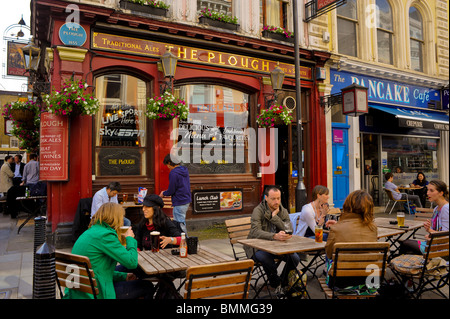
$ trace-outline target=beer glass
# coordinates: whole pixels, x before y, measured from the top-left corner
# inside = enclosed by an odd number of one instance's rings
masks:
[[[316,225],[315,228],[315,241],[318,243],[322,243],[323,241],[323,228],[322,226]]]
[[[152,251],[153,253],[158,252],[159,252],[160,242],[160,232],[156,231],[152,231],[150,234],[151,238],[151,243]]]
[[[405,226],[405,216],[404,212],[398,212],[397,215],[397,220],[399,228],[401,226]]]

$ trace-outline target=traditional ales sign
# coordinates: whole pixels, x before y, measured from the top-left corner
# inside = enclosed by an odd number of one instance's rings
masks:
[[[69,118],[66,116],[60,116],[45,112],[41,114],[40,135],[40,154],[39,158],[40,172],[40,180],[45,181],[68,181],[69,179],[69,131]]]

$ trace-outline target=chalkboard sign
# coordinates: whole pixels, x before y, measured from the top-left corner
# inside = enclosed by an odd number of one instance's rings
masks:
[[[242,189],[232,189],[228,190],[202,190],[193,192],[193,209],[194,213],[209,213],[213,212],[234,211],[239,211],[243,209],[243,196]]]
[[[41,113],[40,132],[40,153],[39,157],[40,181],[69,181],[69,163],[69,118],[66,116],[60,116],[47,112]]]

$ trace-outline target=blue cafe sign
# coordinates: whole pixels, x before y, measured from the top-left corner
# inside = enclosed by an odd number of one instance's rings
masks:
[[[83,46],[87,39],[87,34],[84,28],[80,25],[76,23],[66,23],[61,26],[61,27],[59,31],[59,37],[62,43],[66,45],[75,46]]]
[[[415,107],[424,108],[428,108],[428,103],[432,101],[440,101],[440,91],[423,87],[405,84],[403,83],[367,76],[345,72],[333,70],[330,70],[331,78],[331,83],[333,86],[331,94],[340,93],[342,89],[354,83],[364,86],[368,88],[368,98],[369,102],[374,102],[393,105]]]

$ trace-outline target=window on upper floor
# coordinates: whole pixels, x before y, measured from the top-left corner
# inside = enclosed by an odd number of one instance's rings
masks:
[[[260,0],[261,15],[262,21],[262,25],[281,27],[282,28],[287,28],[288,26],[287,18],[288,6],[289,0]]]
[[[357,48],[357,26],[358,22],[357,9],[357,0],[347,0],[347,3],[337,8],[337,23],[338,45],[338,52],[343,54],[356,57],[358,53]]]
[[[232,0],[197,0],[197,11],[199,12],[204,9],[210,9],[217,12],[222,13],[229,15],[232,15]]]
[[[378,57],[378,61],[384,63],[389,64],[393,64],[393,20],[391,7],[387,0],[376,0],[377,12],[377,39]]]
[[[410,41],[410,49],[411,69],[416,71],[423,72],[423,49],[424,45],[423,26],[423,20],[421,15],[419,11],[415,7],[411,7],[409,11],[409,19]]]

